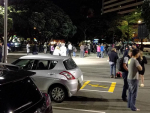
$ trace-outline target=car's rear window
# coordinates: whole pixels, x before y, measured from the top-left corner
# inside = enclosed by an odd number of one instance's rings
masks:
[[[22,80],[10,83],[4,84],[5,85],[0,85],[0,108],[3,108],[1,109],[0,109],[0,113],[4,113],[4,111],[8,113],[9,111],[6,110],[16,110],[24,106],[24,107],[31,106],[35,104],[42,99],[42,95],[41,94],[35,85],[29,77],[27,78],[26,78]]]
[[[77,66],[73,59],[71,58],[69,59],[68,59],[64,61],[63,62],[66,69],[69,70],[77,68]]]

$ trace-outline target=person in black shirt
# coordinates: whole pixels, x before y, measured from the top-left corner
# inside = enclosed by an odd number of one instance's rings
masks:
[[[117,53],[116,52],[116,48],[113,48],[111,52],[108,53],[109,59],[110,68],[110,72],[111,78],[116,78],[116,65],[118,57]]]
[[[143,87],[144,87],[144,78],[145,68],[144,64],[147,64],[147,60],[145,56],[143,56],[143,52],[141,50],[140,53],[140,57],[137,59],[142,67],[142,71],[139,71],[140,76],[141,80],[141,82],[140,86]]]

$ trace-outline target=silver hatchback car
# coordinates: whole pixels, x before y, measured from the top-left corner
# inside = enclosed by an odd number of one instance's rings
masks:
[[[29,56],[24,56],[20,58],[14,62],[12,64],[23,67],[22,68],[22,69],[29,70],[37,73],[35,75],[31,77],[40,90],[44,93],[50,93],[48,94],[52,97],[50,98],[56,102],[62,102],[68,96],[70,97],[78,92],[81,87],[82,87],[83,83],[83,75],[80,69],[76,64],[72,58],[68,57],[57,56],[49,55],[27,55]]]

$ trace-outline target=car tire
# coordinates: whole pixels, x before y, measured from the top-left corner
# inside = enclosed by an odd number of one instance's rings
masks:
[[[67,96],[67,93],[64,87],[60,85],[55,85],[57,86],[53,86],[50,90],[49,94],[51,98],[54,102],[60,103],[64,101]]]

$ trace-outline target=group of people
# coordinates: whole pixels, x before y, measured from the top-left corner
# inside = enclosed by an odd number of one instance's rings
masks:
[[[123,56],[123,63],[122,63],[124,71],[123,70],[122,75],[124,82],[124,84],[122,94],[122,100],[124,101],[128,101],[128,108],[129,108],[133,111],[138,111],[141,109],[136,108],[135,104],[136,102],[137,93],[139,85],[139,79],[141,79],[140,87],[144,87],[144,78],[145,68],[144,64],[147,64],[147,61],[145,56],[143,56],[143,52],[139,49],[138,49],[136,44],[132,44],[132,46],[126,46],[126,49]],[[119,58],[117,52],[116,48],[112,48],[111,52],[108,53],[109,59],[110,68],[110,72],[111,78],[115,78],[116,76],[116,67],[117,59]],[[128,100],[127,97],[127,89],[128,91]]]
[[[43,46],[44,52],[46,54],[47,54],[48,48],[49,46],[49,51],[51,55],[67,56],[70,56],[71,57],[73,53],[74,58],[76,55],[77,50],[75,46],[73,46],[69,41],[68,45],[65,45],[65,43],[63,43],[49,44],[49,45],[45,42]],[[39,44],[39,51],[38,51],[37,44],[34,44],[32,48],[32,54],[38,54],[38,52],[42,52],[41,51],[41,47]],[[26,46],[27,54],[27,56],[30,52],[31,47],[29,43],[28,42]]]
[[[101,58],[99,57],[103,58],[104,56],[104,52],[105,48],[103,44],[100,45],[99,43],[99,45],[95,44],[87,44],[81,43],[80,48],[80,57],[83,58],[87,56],[87,53],[89,55],[92,53],[90,52],[97,53],[97,58]]]

